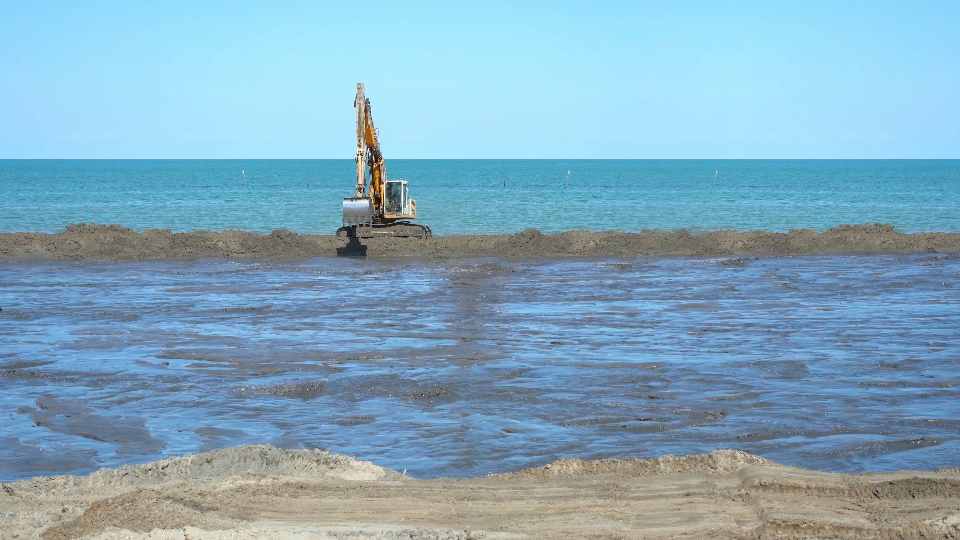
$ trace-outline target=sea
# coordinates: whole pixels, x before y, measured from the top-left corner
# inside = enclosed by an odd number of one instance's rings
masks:
[[[472,476],[539,466],[561,458],[653,457],[734,448],[792,465],[844,473],[960,467],[960,259],[952,254],[913,254],[764,257],[661,257],[418,259],[319,258],[302,261],[200,259],[185,261],[0,263],[0,482],[54,474],[77,474],[242,444],[268,443],[287,448],[325,448],[421,477]],[[409,181],[423,220],[438,234],[510,233],[522,230],[765,229],[826,229],[842,223],[885,222],[904,232],[959,230],[960,161],[551,161],[390,161],[387,172]],[[118,223],[135,229],[292,231],[331,234],[339,225],[340,198],[352,194],[352,161],[63,161],[0,161],[0,230],[56,232],[73,222]]]
[[[388,160],[387,177],[408,180],[421,220],[439,235],[513,233],[532,227],[548,233],[576,229],[636,231],[651,229],[705,231],[725,229],[785,231],[804,227],[819,231],[842,224],[885,222],[904,232],[960,231],[960,160]],[[298,233],[331,234],[341,225],[341,201],[355,192],[355,163],[351,160],[0,160],[0,232],[57,232],[74,222],[116,223],[140,231],[157,227],[177,231],[238,229],[265,233],[282,227]]]

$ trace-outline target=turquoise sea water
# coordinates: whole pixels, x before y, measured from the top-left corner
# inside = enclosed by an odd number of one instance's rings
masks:
[[[422,219],[438,234],[509,233],[532,227],[546,232],[576,229],[637,231],[651,228],[705,230],[727,229],[784,231],[794,228],[826,229],[842,223],[887,222],[903,232],[960,230],[960,160],[388,160],[388,176],[408,179]],[[0,160],[0,231],[59,231],[72,222],[118,223],[135,229],[168,228],[175,231],[239,229],[266,232],[280,227],[303,233],[331,233],[340,225],[341,199],[352,194],[355,167],[352,160]]]

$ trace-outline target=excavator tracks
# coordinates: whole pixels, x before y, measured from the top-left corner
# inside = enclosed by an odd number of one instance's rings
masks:
[[[341,238],[356,238],[360,239],[377,238],[399,238],[403,237],[422,238],[429,238],[433,235],[429,226],[402,221],[389,224],[381,225],[376,224],[372,226],[366,225],[361,225],[345,226],[338,229],[336,235]]]

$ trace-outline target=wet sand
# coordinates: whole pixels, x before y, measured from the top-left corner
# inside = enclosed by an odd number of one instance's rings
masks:
[[[179,233],[156,229],[139,233],[121,226],[78,223],[68,226],[64,232],[52,234],[23,232],[0,234],[0,261],[55,260],[179,260],[206,257],[302,259],[350,255],[377,258],[404,257],[435,258],[506,257],[656,256],[793,255],[855,253],[960,253],[960,233],[900,233],[888,224],[841,225],[820,233],[806,228],[783,233],[762,231],[739,232],[730,230],[699,233],[686,231],[644,231],[639,233],[571,231],[546,235],[532,229],[511,235],[460,235],[429,238],[369,239],[351,243],[331,235],[298,234],[281,228],[267,235],[234,230],[220,232],[202,231]]]
[[[76,538],[116,539],[123,538],[182,539],[189,538],[367,538],[390,539],[545,538],[810,538],[957,538],[960,534],[960,469],[856,475],[827,473],[788,467],[743,452],[728,450],[683,457],[587,461],[569,459],[514,473],[473,478],[418,480],[367,462],[318,450],[281,450],[266,444],[225,449],[141,465],[102,470],[85,477],[59,476],[0,484],[0,537],[57,539]]]

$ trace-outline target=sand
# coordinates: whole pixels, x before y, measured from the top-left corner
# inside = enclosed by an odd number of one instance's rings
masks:
[[[206,538],[427,539],[510,538],[811,538],[960,538],[960,469],[856,475],[827,473],[788,467],[740,451],[720,450],[705,455],[590,461],[569,459],[515,473],[474,478],[417,480],[373,464],[319,450],[283,450],[267,445],[251,445],[102,471],[86,476],[59,476],[0,484],[0,538],[187,539]]]
[[[788,255],[859,253],[960,253],[960,233],[900,233],[888,224],[841,225],[820,233],[808,229],[794,230],[784,233],[762,231],[740,232],[729,230],[695,234],[688,231],[644,231],[639,233],[571,231],[546,235],[532,229],[511,235],[469,235],[437,236],[429,239],[407,238],[377,238],[351,242],[331,235],[299,234],[282,229],[265,234],[231,230],[221,232],[199,231],[180,233],[155,229],[139,233],[120,225],[72,224],[62,233],[0,233],[0,261],[63,260],[180,260],[206,257],[299,259],[349,255],[376,258],[414,257],[429,259],[487,257],[681,256]]]

